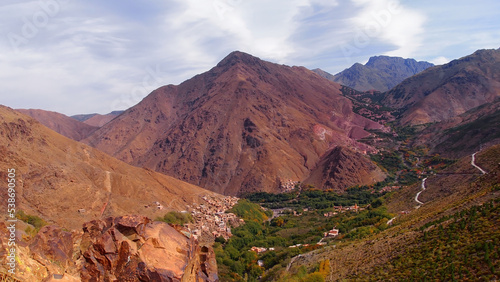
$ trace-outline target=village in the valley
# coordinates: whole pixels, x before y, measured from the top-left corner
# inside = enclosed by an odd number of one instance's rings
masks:
[[[209,195],[205,195],[200,198],[204,201],[198,204],[187,205],[187,211],[181,211],[184,213],[190,213],[192,217],[193,222],[184,225],[182,233],[199,241],[213,241],[216,237],[221,237],[227,240],[232,236],[231,228],[244,224],[244,220],[237,217],[234,213],[226,212],[239,202],[239,198],[230,196],[220,197],[216,197]],[[358,212],[366,209],[356,204],[352,206],[334,206],[332,211],[327,212],[322,215],[325,217],[331,217],[343,212]],[[280,183],[281,193],[288,192],[296,189],[297,181],[288,180]],[[272,218],[285,214],[291,214],[295,216],[299,216],[303,214],[288,208],[274,209]],[[324,232],[323,236],[317,245],[325,245],[324,239],[333,238],[339,236],[339,230],[335,228]],[[258,253],[275,250],[273,248],[267,248],[254,246],[249,250]],[[306,247],[310,245],[297,244],[288,247],[291,248]],[[401,187],[383,187],[388,191],[397,189]],[[155,202],[156,207],[161,210],[163,207],[159,202]],[[304,207],[303,212],[307,212],[310,210]]]
[[[199,239],[204,234],[209,234],[215,238],[220,236],[227,240],[232,236],[231,230],[231,226],[238,226],[244,223],[243,219],[239,219],[234,213],[226,213],[226,211],[230,209],[238,202],[239,198],[228,196],[221,198],[212,197],[207,195],[202,197],[205,202],[199,205],[188,206],[188,208],[192,209],[191,214],[193,218],[194,222],[187,225],[188,229],[195,239]]]

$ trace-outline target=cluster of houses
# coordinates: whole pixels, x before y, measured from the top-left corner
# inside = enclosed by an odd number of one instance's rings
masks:
[[[330,211],[323,214],[325,218],[326,217],[331,217],[338,214],[339,213],[343,213],[349,211],[354,211],[356,212],[365,210],[365,208],[361,207],[360,207],[356,204],[352,206],[334,206],[334,211]]]
[[[257,247],[253,246],[249,251],[252,251],[258,253],[258,254],[261,253],[265,252],[269,250],[269,251],[273,251],[276,249],[272,247],[271,248]]]
[[[197,206],[188,206],[188,208],[192,208],[191,214],[195,222],[190,227],[191,233],[197,240],[203,233],[207,233],[215,238],[221,236],[227,240],[232,236],[230,225],[239,225],[243,223],[243,220],[238,218],[235,214],[225,212],[230,209],[238,202],[239,198],[227,196],[223,198],[219,198],[208,196],[203,196],[202,198],[205,202]]]
[[[146,205],[143,207],[147,208],[151,208],[149,207],[154,208],[159,210],[163,210],[164,208],[164,206],[157,201],[156,201],[151,204]]]
[[[379,192],[380,193],[389,192],[397,190],[401,188],[401,186],[386,186],[382,188]]]
[[[282,183],[280,180],[280,191],[283,193],[289,192],[294,190],[296,186],[299,182],[298,181],[294,181],[290,179]]]

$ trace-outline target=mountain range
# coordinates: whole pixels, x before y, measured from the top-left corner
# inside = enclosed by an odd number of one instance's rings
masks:
[[[30,116],[38,121],[45,126],[65,136],[74,140],[79,141],[85,138],[91,133],[97,129],[97,127],[79,121],[71,118],[67,116],[56,112],[48,111],[37,109],[17,109],[17,111],[26,115]]]
[[[430,67],[435,66],[431,63],[423,61],[417,61],[413,59],[406,59],[398,57],[380,56],[375,56],[370,58],[365,65],[357,63],[341,72],[337,74],[332,75],[320,69],[314,69],[313,71],[330,80],[349,87],[359,91],[366,91],[373,90],[383,92],[390,90],[405,79],[421,72]]]
[[[132,165],[151,169],[222,194],[239,195],[254,191],[279,192],[285,181],[303,181],[322,187],[341,190],[356,184],[370,184],[381,180],[385,177],[363,154],[377,152],[375,148],[357,140],[372,135],[365,130],[388,130],[384,126],[354,113],[352,103],[341,85],[319,78],[312,72],[304,68],[273,64],[241,52],[233,52],[212,69],[177,86],[169,85],[157,89],[137,105],[123,112],[114,112],[107,115],[83,115],[72,118],[60,114],[38,110],[21,110],[35,117],[45,125],[70,138],[79,140]],[[394,109],[400,124],[419,124],[432,121],[443,121],[443,125],[434,125],[434,138],[421,138],[427,145],[444,154],[451,140],[451,135],[442,132],[458,125],[457,118],[468,110],[485,103],[492,102],[498,95],[498,50],[481,50],[473,54],[441,66],[431,67],[407,79],[386,93],[378,94],[381,105]],[[399,70],[405,66],[417,72],[431,65],[413,60],[378,56],[370,59],[366,66],[372,68]],[[338,166],[339,160],[334,158],[334,148],[345,153],[352,165]],[[469,140],[471,150],[458,150],[456,156],[464,155],[479,145]],[[496,130],[491,130],[488,137],[492,144],[496,143]],[[93,119],[100,121],[97,128],[84,123]],[[471,118],[465,118],[461,123],[477,120],[478,114]],[[436,105],[450,104],[446,112]],[[327,172],[337,165],[337,173]],[[344,168],[351,167],[361,169],[357,172]],[[481,89],[469,93],[467,89]],[[488,114],[496,114],[496,110],[490,110]]]
[[[16,201],[18,212],[22,279],[29,281],[65,278],[69,281],[117,280],[148,281],[218,281],[217,272],[223,273],[222,279],[241,281],[261,277],[268,280],[292,281],[289,275],[305,278],[316,274],[329,281],[348,279],[383,280],[429,277],[444,280],[474,276],[485,280],[499,278],[495,269],[500,263],[496,241],[499,233],[497,229],[500,174],[500,50],[482,50],[440,66],[414,60],[381,56],[371,58],[366,65],[358,64],[333,77],[322,71],[276,64],[239,51],[232,52],[211,69],[180,84],[161,86],[130,109],[105,115],[92,114],[69,117],[58,113],[40,110],[15,110],[0,105],[0,151],[1,179],[8,179],[7,168],[16,168]],[[219,206],[225,195],[262,195],[276,206],[291,204],[290,214],[274,214],[267,223],[237,221],[248,229],[233,226],[235,240],[219,236],[206,226],[210,218],[199,215],[210,201]],[[197,216],[207,220],[195,228],[157,222],[169,211]],[[0,257],[5,258],[7,225],[0,223]],[[26,217],[45,221],[50,224],[32,233],[33,222],[23,222]],[[307,205],[326,194],[322,208],[314,209]],[[336,238],[322,238],[322,231],[338,228]],[[249,252],[249,248],[275,245],[277,250]],[[318,223],[309,237],[299,237],[310,231],[302,227]],[[211,222],[228,214],[217,209]],[[303,246],[299,238],[319,244]],[[296,246],[283,245],[288,235]],[[9,197],[5,188],[0,194],[3,199]],[[273,231],[280,236],[266,241]],[[342,207],[344,202],[353,203],[352,207]],[[217,225],[218,230],[226,232],[226,227]]]

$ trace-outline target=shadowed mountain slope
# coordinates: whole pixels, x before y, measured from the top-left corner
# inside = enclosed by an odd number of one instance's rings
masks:
[[[421,132],[415,140],[415,144],[425,144],[432,149],[432,153],[439,153],[444,156],[454,158],[462,157],[473,153],[481,148],[486,148],[492,145],[500,143],[500,98],[497,98],[495,101],[481,105],[460,115],[439,123],[433,124]]]
[[[325,189],[333,189],[341,192],[350,186],[370,184],[381,181],[385,178],[385,174],[368,158],[360,153],[356,152],[344,147],[339,146],[323,156],[320,160],[317,167],[311,172],[311,175],[303,183],[312,184],[316,187],[322,187]]]

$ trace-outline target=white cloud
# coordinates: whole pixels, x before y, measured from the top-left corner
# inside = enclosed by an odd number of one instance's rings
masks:
[[[379,40],[391,44],[395,47],[392,49],[383,53],[390,56],[411,57],[414,53],[421,46],[424,30],[425,16],[420,12],[404,7],[402,3],[398,0],[351,0],[361,8],[361,12],[353,19],[357,29],[365,36],[366,45],[369,45],[371,41]]]
[[[34,15],[42,10],[38,0],[5,0],[0,6],[0,81],[4,95],[0,95],[0,103],[17,108],[31,107],[57,111],[67,114],[94,112],[107,113],[117,106],[130,107],[156,88],[170,83],[177,84],[212,67],[231,51],[240,50],[274,62],[324,69],[334,73],[355,63],[365,61],[371,56],[383,54],[430,60],[437,63],[471,53],[477,48],[500,48],[500,25],[495,15],[500,6],[497,1],[483,0],[483,5],[473,5],[464,0],[457,0],[459,4],[442,4],[429,0],[406,2],[394,0],[351,0],[347,1],[313,0],[207,0],[152,0],[147,3],[139,3],[133,0],[113,1],[90,0],[86,1],[40,0],[45,3],[52,1],[61,2],[60,11],[51,14],[47,24],[39,27],[36,34],[18,46],[19,52],[15,53],[7,36],[11,32],[22,36],[25,19],[32,20]],[[460,11],[460,4],[474,12]],[[341,51],[350,46],[351,55]],[[447,12],[451,5],[453,12]]]
[[[435,58],[430,61],[432,63],[436,65],[442,65],[447,63],[451,60],[443,56],[441,56],[436,58]]]
[[[187,41],[187,45],[192,47],[188,51],[196,52],[197,48],[191,44],[198,39],[219,35],[232,39],[228,46],[234,46],[233,49],[240,49],[255,55],[273,59],[279,61],[285,58],[294,51],[291,42],[286,41],[296,28],[296,24],[293,20],[301,6],[309,5],[309,1],[303,0],[279,0],[270,2],[262,0],[246,1],[215,0],[211,1],[185,0],[186,10],[175,18],[166,20],[175,29],[184,35],[182,41]],[[194,31],[188,27],[194,24],[198,26]]]

